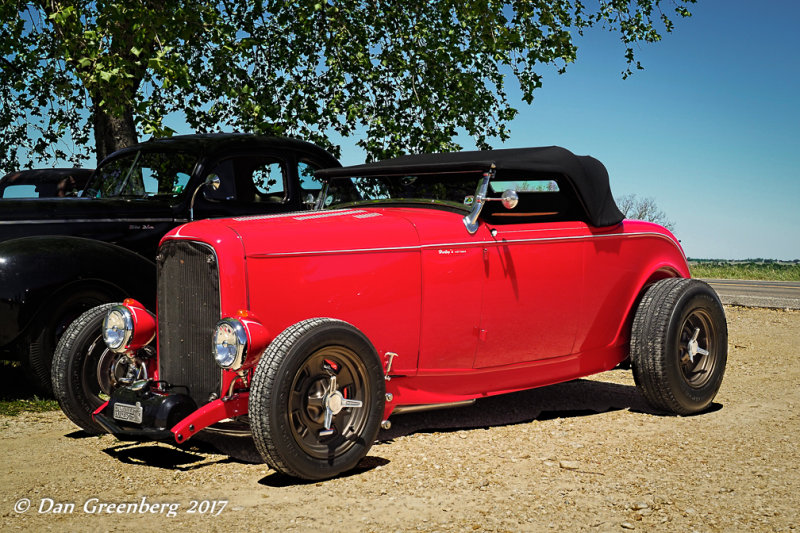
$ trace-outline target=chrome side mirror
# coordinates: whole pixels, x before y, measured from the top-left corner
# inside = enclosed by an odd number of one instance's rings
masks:
[[[210,174],[207,178],[204,184],[208,187],[214,190],[218,190],[220,186],[221,181],[218,175],[214,174]]]
[[[512,189],[508,189],[503,192],[500,200],[503,206],[507,209],[514,209],[518,205],[519,199],[518,193]]]
[[[483,202],[496,201],[500,201],[505,209],[513,209],[517,206],[519,201],[519,197],[517,191],[512,189],[506,189],[502,194],[500,198],[483,198]]]
[[[494,173],[492,169],[491,174],[485,174],[483,179],[480,184],[472,203],[472,209],[470,213],[464,217],[464,222],[467,229],[470,234],[474,234],[478,228],[478,218],[484,204],[490,201],[500,201],[506,209],[513,209],[518,205],[519,197],[517,192],[512,189],[505,190],[502,194],[500,198],[486,198],[489,179]]]
[[[221,182],[219,176],[215,174],[209,174],[205,181],[196,188],[193,193],[190,201],[189,210],[189,221],[194,221],[194,210],[193,212],[196,197],[200,190],[207,187],[212,190],[218,190],[220,186]]]

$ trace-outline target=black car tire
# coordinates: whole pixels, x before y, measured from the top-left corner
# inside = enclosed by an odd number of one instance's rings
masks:
[[[67,329],[83,312],[110,300],[104,293],[89,290],[58,298],[58,304],[51,310],[45,310],[39,319],[35,321],[30,329],[31,335],[25,340],[27,351],[23,356],[22,365],[28,379],[37,392],[50,398],[53,394],[51,379],[51,368],[55,350],[58,342]]]
[[[70,420],[90,434],[100,434],[106,431],[92,419],[92,414],[106,400],[101,397],[102,391],[98,374],[98,365],[101,357],[111,355],[102,338],[102,323],[109,309],[118,303],[109,303],[95,307],[84,313],[70,325],[60,339],[55,351],[52,366],[52,386],[54,394],[62,410]]]
[[[657,282],[647,289],[636,311],[631,332],[630,356],[634,379],[639,390],[651,406],[659,410],[681,415],[688,415],[703,411],[711,404],[721,385],[727,360],[727,325],[723,307],[716,292],[706,283],[693,279],[671,278]]]
[[[385,385],[382,366],[374,346],[360,331],[348,323],[328,318],[316,318],[300,322],[286,329],[270,344],[256,367],[252,381],[249,403],[249,416],[256,447],[268,465],[283,474],[306,479],[325,479],[354,468],[367,453],[378,435],[385,403]],[[345,407],[333,414],[342,399],[362,402],[361,407]],[[329,411],[333,413],[329,433],[325,428],[325,414]],[[331,393],[334,375],[336,379],[335,393]]]

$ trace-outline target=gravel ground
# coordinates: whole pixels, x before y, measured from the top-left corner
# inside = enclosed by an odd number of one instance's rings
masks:
[[[356,472],[326,482],[300,483],[270,471],[265,465],[240,463],[204,447],[180,450],[165,444],[125,444],[110,436],[86,437],[57,412],[0,418],[0,530],[123,531],[132,527],[146,531],[165,527],[207,532],[233,528],[290,531],[328,531],[354,528],[360,531],[795,531],[800,530],[800,452],[798,448],[800,392],[800,312],[727,307],[730,347],[727,373],[715,404],[708,412],[688,418],[655,415],[638,394],[629,371],[618,370],[556,386],[478,401],[473,407],[393,417],[393,429],[384,433]]]

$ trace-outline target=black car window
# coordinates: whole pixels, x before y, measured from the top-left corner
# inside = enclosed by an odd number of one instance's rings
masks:
[[[195,166],[196,159],[195,155],[178,152],[153,152],[137,151],[120,156],[98,168],[92,181],[85,191],[85,196],[110,198],[119,197],[175,196],[181,194],[186,186]]]
[[[322,184],[320,180],[314,176],[314,173],[319,167],[303,160],[298,163],[298,174],[302,193],[312,193],[316,195],[322,188]]]
[[[504,181],[498,180],[491,180],[490,185],[492,192],[501,193],[506,190],[512,189],[519,193],[558,192],[559,188],[557,182],[552,179],[519,179],[517,180],[508,180]]]
[[[231,200],[236,198],[235,160],[231,159],[226,159],[219,162],[209,173],[206,179],[216,176],[220,179],[219,187],[215,189],[208,187],[204,187],[204,195],[207,199],[216,201],[225,200]]]
[[[306,208],[310,209],[314,207],[322,189],[322,183],[320,179],[315,177],[314,172],[321,167],[308,161],[300,160],[297,169],[300,186],[301,201]]]
[[[257,193],[257,198],[270,201],[282,201],[285,196],[285,165],[280,161],[273,159],[260,160],[252,170],[251,179]]]
[[[35,198],[41,196],[36,185],[10,185],[0,190],[0,197],[5,198]]]
[[[280,202],[284,200],[286,187],[285,168],[284,162],[274,157],[259,155],[248,154],[229,157],[218,162],[208,174],[220,177],[220,187],[216,190],[210,189],[205,192],[205,197],[212,200],[234,200],[247,203],[254,202]]]
[[[585,221],[585,213],[572,186],[559,175],[543,174],[533,175],[517,171],[501,171],[490,183],[490,196],[499,197],[505,189],[514,189],[518,194],[518,205],[509,211],[498,202],[487,202],[481,213],[481,218],[494,225],[504,224],[538,222],[575,221]]]

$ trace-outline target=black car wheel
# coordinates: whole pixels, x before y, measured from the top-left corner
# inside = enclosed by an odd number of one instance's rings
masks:
[[[274,469],[288,475],[308,479],[325,479],[351,469],[365,456],[377,436],[385,403],[385,387],[381,363],[374,348],[367,338],[350,324],[324,317],[296,323],[279,335],[266,350],[255,370],[250,393],[249,414],[255,443],[264,460]]]
[[[102,333],[102,322],[110,308],[120,304],[108,303],[91,309],[83,314],[67,328],[56,347],[52,367],[52,385],[54,394],[61,408],[70,420],[90,434],[99,434],[105,432],[92,418],[93,412],[105,401],[116,386],[116,377],[127,373],[128,356],[121,354],[117,354],[109,350],[103,340]]]
[[[631,360],[634,378],[637,386],[647,401],[657,409],[683,415],[700,412],[709,406],[720,388],[727,360],[727,326],[723,307],[715,291],[707,283],[692,279],[666,279],[656,283],[647,290],[636,312],[631,333]]]
[[[45,311],[40,318],[33,323],[30,329],[31,333],[26,341],[27,351],[23,359],[23,367],[30,382],[38,392],[46,396],[51,396],[53,392],[51,384],[51,366],[57,344],[70,325],[85,311],[110,300],[105,294],[91,290],[59,297],[59,302],[53,309]]]

